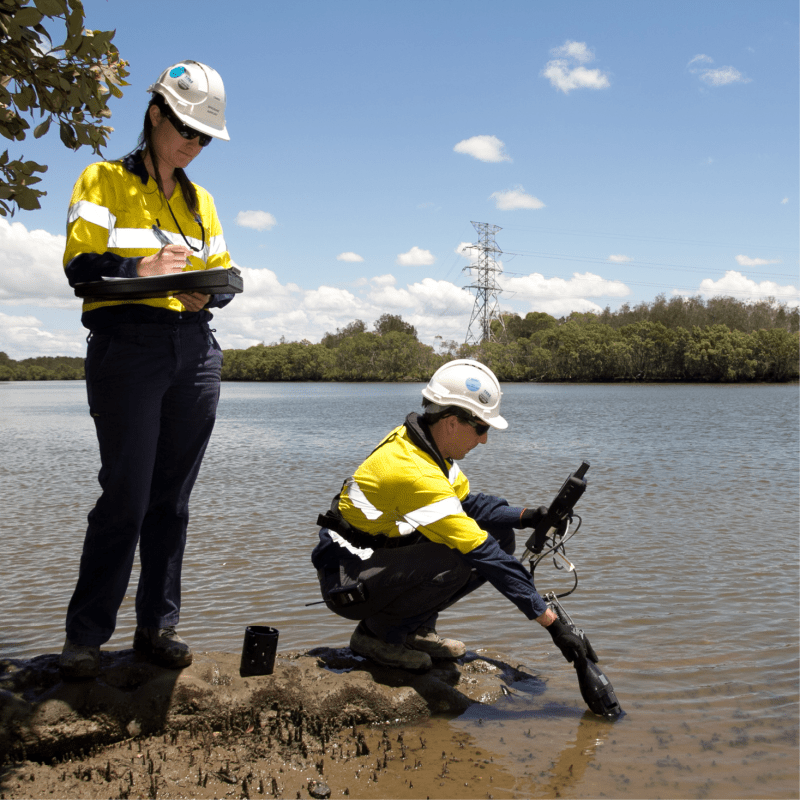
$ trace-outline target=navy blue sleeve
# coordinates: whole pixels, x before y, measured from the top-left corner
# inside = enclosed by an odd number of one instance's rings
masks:
[[[138,277],[137,268],[140,258],[126,258],[110,252],[100,253],[89,252],[80,254],[71,259],[66,266],[65,270],[70,286],[74,287],[78,283],[91,282],[107,277],[134,278]]]
[[[519,608],[528,619],[534,619],[542,615],[547,609],[546,603],[536,590],[531,575],[517,559],[503,551],[493,537],[489,536],[484,543],[462,556],[479,574],[484,577],[502,594]]]
[[[222,308],[229,304],[235,295],[233,293],[229,294],[212,294],[209,301],[205,307],[208,308]]]
[[[481,493],[470,493],[462,502],[462,508],[467,515],[476,521],[483,530],[487,530],[491,528],[518,528],[523,507],[511,507],[505,499]]]

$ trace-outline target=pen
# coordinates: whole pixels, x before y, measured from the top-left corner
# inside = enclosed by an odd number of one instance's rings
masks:
[[[156,224],[152,224],[151,227],[156,237],[162,246],[166,246],[172,244],[168,237],[164,234]]]
[[[162,246],[172,245],[172,243],[168,237],[160,229],[155,223],[151,227],[156,237]],[[187,256],[186,260],[186,264],[189,265],[191,264],[190,260]]]

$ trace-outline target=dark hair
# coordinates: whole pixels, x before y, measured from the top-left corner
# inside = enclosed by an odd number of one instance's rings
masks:
[[[424,410],[422,417],[426,424],[431,425],[449,416],[463,416],[469,413],[459,407],[451,405],[445,406],[440,406],[427,398],[423,397],[422,402],[422,406]],[[435,411],[428,410],[431,406],[435,407]]]
[[[153,126],[149,112],[153,105],[157,106],[162,115],[166,114],[168,107],[167,102],[163,96],[154,92],[145,114],[143,129],[139,137],[137,149],[149,153],[153,164],[156,184],[166,198],[159,171],[157,155],[152,142],[152,134]],[[198,212],[198,202],[196,189],[182,168],[176,168],[174,172],[176,179],[190,213],[195,216]]]

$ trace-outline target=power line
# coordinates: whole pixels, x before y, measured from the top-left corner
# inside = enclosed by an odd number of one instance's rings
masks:
[[[636,267],[654,267],[676,271],[686,271],[708,273],[708,272],[725,273],[733,269],[704,267],[700,268],[677,264],[654,262],[648,262],[635,260],[620,262],[612,262],[607,260],[582,256],[573,256],[562,254],[536,253],[526,252],[510,252],[506,251],[503,255],[544,258],[554,260],[573,261],[583,263],[595,263],[607,266],[623,266],[627,268]],[[755,274],[761,277],[773,277],[793,279],[798,279],[797,275],[767,272],[752,272],[749,267],[740,267],[740,269],[748,269],[749,274]],[[522,273],[503,270],[503,274],[512,275],[526,275],[531,273]]]
[[[558,229],[539,227],[516,227],[506,228],[507,231],[517,231],[564,235],[574,237],[628,239],[642,241],[670,242],[680,244],[688,244],[702,246],[721,247],[742,249],[749,248],[763,250],[788,250],[795,253],[799,248],[791,247],[785,247],[772,244],[746,244],[730,242],[716,242],[668,237],[652,236],[606,232],[582,232],[564,229]]]

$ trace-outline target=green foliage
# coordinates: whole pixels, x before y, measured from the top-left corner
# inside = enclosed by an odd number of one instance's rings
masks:
[[[409,333],[390,331],[382,335],[358,329],[364,324],[357,320],[342,337],[328,334],[318,346],[307,341],[254,346],[245,350],[225,350],[222,376],[223,380],[256,381],[425,381],[442,362],[431,347],[420,343]]]
[[[768,298],[751,303],[746,303],[731,297],[714,297],[705,301],[700,297],[688,297],[676,296],[667,301],[662,293],[650,304],[644,302],[633,308],[624,303],[615,313],[607,309],[597,317],[598,321],[617,329],[638,322],[660,323],[669,330],[681,329],[690,330],[695,327],[702,328],[720,324],[725,325],[731,330],[738,330],[749,333],[762,329],[781,328],[794,333],[800,331],[800,308],[789,309],[785,304],[776,302],[774,298]],[[579,315],[570,315],[571,319]]]
[[[367,331],[364,322],[357,319],[334,334],[326,333],[320,343],[286,341],[225,352],[221,379],[235,381],[426,381],[440,365],[454,358],[475,358],[490,367],[501,381],[572,381],[579,382],[652,381],[735,382],[744,381],[795,382],[800,376],[800,336],[789,329],[794,311],[780,315],[764,304],[757,313],[774,326],[747,332],[719,323],[688,328],[666,325],[670,304],[655,302],[660,321],[645,318],[650,308],[623,311],[624,325],[611,324],[608,314],[577,314],[561,320],[534,311],[523,319],[507,314],[503,330],[507,340],[470,345],[441,341],[438,352],[417,340],[415,330],[400,318],[385,315],[375,322],[375,331]],[[0,380],[83,379],[83,359],[58,357],[34,358],[16,362],[0,351]],[[738,310],[725,303],[711,304],[712,314],[724,313],[743,320],[757,312],[748,307]],[[682,309],[694,317],[706,311],[708,306],[694,301]],[[514,332],[526,334],[513,339]]]
[[[398,315],[393,315],[386,313],[381,316],[374,324],[375,332],[382,336],[394,332],[408,334],[416,339],[417,337],[417,332],[414,326],[406,322]]]
[[[6,353],[0,351],[0,381],[53,380],[84,380],[84,359],[79,357],[49,356],[30,358],[17,361],[9,358]]]
[[[674,298],[668,303],[662,295],[652,305],[642,304],[633,309],[625,305],[615,314],[576,313],[560,321],[541,313],[530,313],[522,320],[518,315],[506,314],[495,330],[496,341],[470,346],[463,345],[449,357],[473,357],[489,365],[503,381],[694,381],[713,382],[798,380],[800,353],[797,325],[798,311],[771,301],[748,304],[728,298],[715,298],[704,303],[700,298]],[[682,327],[689,320],[696,320],[698,324]]]
[[[322,344],[331,349],[337,347],[346,338],[355,336],[366,331],[366,324],[361,320],[355,320],[340,330],[338,327],[335,334],[327,333],[322,337]]]
[[[111,42],[116,32],[83,30],[84,10],[79,0],[0,0],[0,134],[15,143],[25,139],[37,112],[40,121],[32,131],[36,140],[47,133],[54,119],[57,123],[62,143],[73,151],[87,144],[98,155],[113,129],[102,122],[111,116],[107,103],[109,96],[122,97],[120,86],[125,86],[128,62],[120,59],[117,49]],[[0,216],[13,215],[15,209],[32,210],[40,207],[38,198],[47,193],[32,187],[42,180],[34,173],[44,173],[48,168],[31,160],[11,159],[7,150],[0,154]],[[64,28],[64,42],[57,46],[43,23],[47,19]]]

